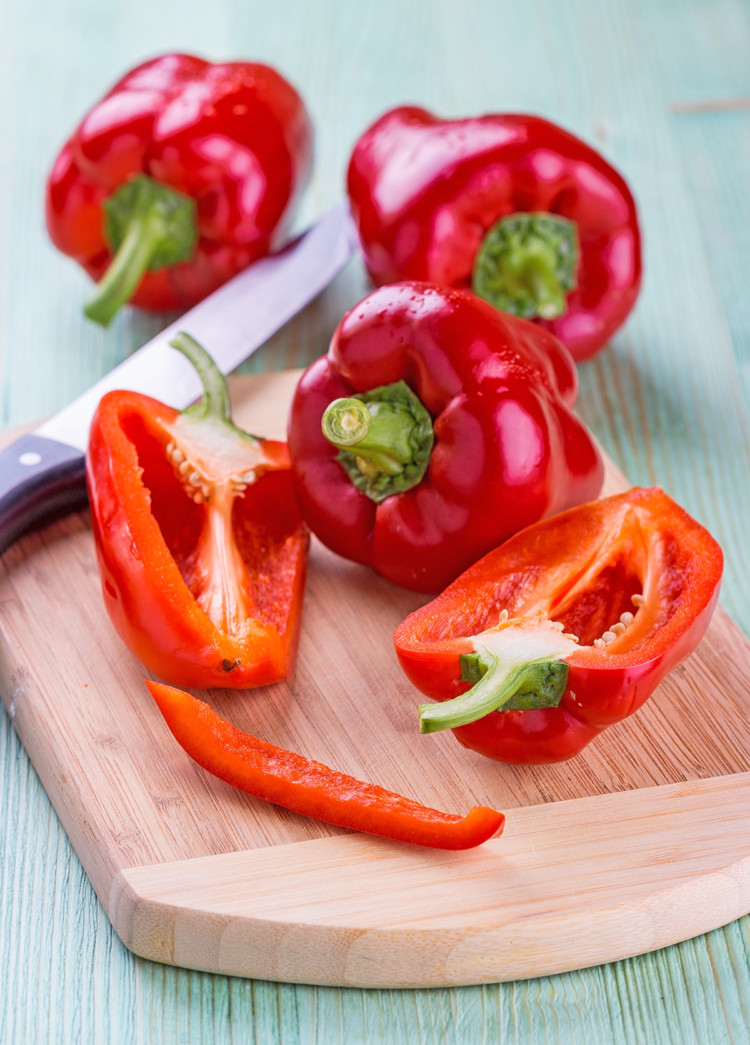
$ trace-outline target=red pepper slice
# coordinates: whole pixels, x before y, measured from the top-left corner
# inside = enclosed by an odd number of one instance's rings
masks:
[[[539,323],[560,338],[578,361],[600,350],[625,320],[635,303],[641,283],[641,246],[635,203],[626,182],[593,148],[551,122],[534,116],[497,114],[447,121],[417,107],[399,107],[383,115],[363,134],[354,147],[348,170],[348,191],[368,271],[377,285],[406,280],[426,281],[450,287],[469,288],[503,310]]]
[[[183,333],[172,342],[197,366],[205,388],[203,401],[182,413],[139,393],[115,390],[103,397],[92,422],[87,458],[87,477],[93,527],[105,606],[121,638],[140,661],[164,680],[191,687],[246,687],[272,683],[289,675],[295,657],[309,537],[293,496],[286,443],[250,437],[232,424],[226,382],[203,348]]]
[[[156,311],[188,309],[280,242],[293,216],[294,204],[306,185],[311,167],[313,134],[309,117],[299,94],[277,71],[265,65],[247,62],[212,64],[190,55],[168,54],[145,62],[127,73],[89,112],[65,144],[54,165],[47,184],[47,228],[56,247],[79,262],[99,284],[86,309],[87,315],[106,325],[125,301]]]
[[[336,553],[367,565],[401,587],[435,593],[502,540],[540,518],[598,496],[604,469],[594,438],[572,411],[578,389],[575,366],[565,347],[545,330],[499,311],[470,293],[415,283],[381,287],[349,311],[335,330],[327,356],[311,365],[300,380],[291,409],[288,434],[296,491],[304,517],[317,536]]]
[[[240,730],[219,716],[205,703],[178,689],[148,680],[147,685],[175,738],[190,757],[209,772],[235,787],[263,800],[277,804],[300,814],[342,827],[426,847],[454,850],[472,848],[502,833],[505,819],[503,814],[485,807],[473,807],[464,818],[435,810],[375,785],[355,779],[295,753],[279,748]]]
[[[665,676],[691,653],[705,632],[718,599],[723,563],[722,550],[710,534],[659,488],[634,490],[582,506],[529,527],[480,560],[430,603],[406,618],[394,633],[395,649],[405,673],[420,690],[440,703],[420,708],[422,732],[452,728],[461,744],[506,763],[543,763],[570,759],[605,728],[638,710]]]

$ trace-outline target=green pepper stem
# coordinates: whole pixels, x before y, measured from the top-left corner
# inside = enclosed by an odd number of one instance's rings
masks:
[[[509,294],[519,296],[526,291],[535,300],[537,316],[546,319],[557,318],[566,311],[566,295],[561,282],[556,273],[556,260],[554,252],[542,242],[536,241],[528,245],[526,250],[517,250],[507,253],[500,266],[506,290]]]
[[[170,341],[170,345],[185,355],[198,372],[203,388],[203,398],[186,412],[196,419],[210,418],[231,424],[231,406],[227,382],[224,376],[209,353],[193,338],[185,332],[180,332]]]
[[[322,430],[327,440],[339,448],[348,449],[355,446],[368,436],[371,425],[371,415],[365,403],[349,396],[332,401],[325,411],[322,420]]]
[[[567,293],[575,287],[580,253],[576,224],[555,214],[540,213],[516,213],[500,220],[487,231],[475,261],[472,286],[475,293],[503,311],[525,318],[555,319],[567,311]]]
[[[432,430],[432,419],[423,402],[404,381],[394,381],[392,385],[383,385],[349,398],[335,399],[329,403],[322,420],[323,436],[339,450],[337,459],[355,486],[377,504],[396,493],[402,493],[421,483],[428,466],[435,434]]]
[[[434,441],[434,434],[431,415],[413,390],[403,380],[376,387],[352,397],[335,400],[329,404],[322,418],[322,430],[326,439],[340,451],[337,459],[354,485],[377,504],[395,494],[405,492],[421,482],[428,468]]]
[[[90,297],[84,308],[85,316],[107,327],[121,306],[131,298],[148,267],[152,257],[158,248],[163,234],[160,220],[147,216],[132,219],[127,232],[103,277],[97,284],[94,294]]]
[[[518,710],[558,706],[567,685],[568,666],[558,658],[548,658],[522,663],[500,657],[487,648],[479,654],[469,655],[469,661],[478,661],[484,672],[474,686],[464,694],[446,702],[419,706],[420,733],[430,733],[466,725],[495,711]]]
[[[397,403],[373,402],[368,405],[355,398],[341,398],[330,403],[322,417],[322,429],[326,439],[339,449],[347,450],[355,454],[361,469],[371,475],[378,473],[398,476],[413,459],[414,451],[411,442],[411,435],[417,423],[407,409]]]
[[[113,253],[113,260],[83,310],[87,316],[105,326],[109,324],[119,308],[131,298],[147,270],[157,270],[193,258],[197,239],[197,225],[195,201],[145,175],[139,175],[123,185],[104,202],[105,236]]]

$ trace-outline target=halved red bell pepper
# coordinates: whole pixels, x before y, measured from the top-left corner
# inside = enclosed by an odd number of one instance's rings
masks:
[[[471,567],[437,598],[405,619],[394,634],[395,649],[404,672],[421,691],[440,702],[419,708],[422,733],[451,728],[462,745],[505,763],[541,763],[562,761],[575,755],[605,728],[638,710],[666,675],[691,653],[705,632],[718,599],[723,563],[722,551],[712,536],[659,488],[634,490],[582,506],[527,528]]]
[[[376,285],[404,280],[423,280],[446,286],[469,288],[502,310],[538,322],[560,338],[578,361],[600,350],[629,315],[639,292],[641,277],[641,245],[635,203],[625,180],[591,147],[553,123],[535,116],[496,114],[445,121],[418,107],[400,107],[384,114],[355,144],[348,170],[348,191],[368,270]]]
[[[175,738],[191,758],[208,771],[231,785],[265,801],[269,801],[306,816],[339,826],[408,843],[442,849],[459,850],[474,847],[502,833],[505,819],[503,814],[485,807],[473,807],[465,817],[438,811],[372,784],[358,780],[290,751],[279,748],[240,730],[214,713],[207,704],[178,689],[154,682],[146,682]]]
[[[204,398],[196,405],[181,413],[143,394],[114,390],[103,397],[92,421],[86,464],[93,527],[105,606],[120,636],[144,665],[166,681],[190,687],[247,687],[275,682],[289,675],[295,657],[309,537],[292,493],[287,444],[250,436],[231,423],[227,383],[206,352],[186,334],[179,334],[172,343],[196,365],[204,385]]]
[[[56,247],[76,259],[99,284],[85,309],[88,316],[106,325],[126,300],[149,310],[186,310],[279,243],[292,218],[294,206],[308,180],[312,159],[313,130],[303,102],[296,90],[274,69],[255,62],[210,63],[189,54],[167,54],[150,60],[127,72],[84,118],[61,150],[49,177],[46,202],[47,228]]]
[[[410,282],[377,289],[346,315],[335,332],[327,356],[313,364],[302,376],[291,407],[288,437],[297,497],[306,521],[321,540],[339,555],[367,565],[403,588],[435,593],[506,537],[542,517],[598,495],[604,466],[593,438],[571,409],[577,395],[577,373],[569,353],[553,335],[526,321],[500,312],[470,293]]]

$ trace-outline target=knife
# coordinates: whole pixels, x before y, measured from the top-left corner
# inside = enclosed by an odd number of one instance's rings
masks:
[[[96,407],[107,390],[126,389],[146,393],[180,410],[196,400],[202,389],[196,372],[184,357],[168,345],[171,338],[182,329],[206,346],[224,375],[229,373],[323,290],[343,268],[355,249],[356,237],[346,206],[340,204],[284,249],[251,265],[126,359],[65,408],[30,433],[25,434],[0,453],[0,555],[20,536],[49,517],[79,508],[86,504],[85,457],[89,428]]]

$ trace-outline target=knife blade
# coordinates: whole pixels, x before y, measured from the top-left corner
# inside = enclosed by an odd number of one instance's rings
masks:
[[[198,376],[186,359],[168,345],[171,338],[182,329],[207,346],[222,372],[228,374],[324,289],[342,269],[355,250],[356,236],[346,207],[340,204],[283,250],[254,263],[168,327],[33,432],[25,434],[0,453],[0,555],[18,538],[48,517],[83,506],[86,501],[85,478],[85,452],[91,420],[102,395],[113,389],[127,389],[149,394],[180,410],[189,405],[202,392]]]

